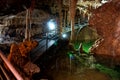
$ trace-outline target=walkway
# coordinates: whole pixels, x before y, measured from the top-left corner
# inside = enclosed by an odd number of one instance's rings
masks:
[[[88,25],[88,23],[85,24],[77,25],[76,24],[74,29],[80,29],[78,28],[82,29],[83,27]],[[62,32],[63,30],[63,34],[64,33],[71,31],[71,28],[69,27],[63,27]]]
[[[31,61],[33,62],[37,60],[41,55],[55,43],[58,39],[57,35],[54,36],[54,37],[47,39],[49,38],[42,39],[37,41],[40,43],[38,45],[35,49],[31,51],[30,55],[31,57]]]
[[[31,57],[31,61],[33,62],[37,60],[37,58],[38,60],[40,56],[48,49],[59,39],[59,35],[53,35],[55,36],[49,38],[47,37],[43,38],[45,39],[36,39],[39,43],[39,45],[33,50],[32,51],[30,55]],[[75,28],[76,29],[82,30],[81,29],[85,26],[89,24],[84,24],[82,25],[76,25]],[[63,33],[66,33],[71,31],[71,28],[69,27],[65,27],[67,28],[63,28]]]

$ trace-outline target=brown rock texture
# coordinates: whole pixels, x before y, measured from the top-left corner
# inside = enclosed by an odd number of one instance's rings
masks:
[[[30,61],[29,57],[30,59],[29,52],[37,46],[38,42],[34,41],[24,41],[24,42],[17,44],[15,44],[15,43],[11,45],[10,53],[7,58],[8,58],[8,59],[19,73],[21,73],[19,74],[23,76],[22,77],[26,80],[27,77],[28,79],[35,73],[39,72],[40,71],[39,67],[31,62]]]
[[[94,9],[93,14],[89,21],[90,27],[91,27],[97,30],[97,32],[101,37],[103,39],[98,46],[94,49],[92,51],[97,60],[98,61],[107,65],[120,65],[120,0],[113,0],[109,2],[104,4],[95,10]]]

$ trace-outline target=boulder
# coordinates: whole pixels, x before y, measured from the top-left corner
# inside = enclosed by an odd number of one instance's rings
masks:
[[[97,30],[97,33],[101,36],[102,42],[101,40],[98,46],[94,46],[94,49],[90,49],[93,50],[90,52],[94,53],[94,55],[96,58],[96,60],[106,65],[110,65],[114,66],[116,65],[120,65],[120,0],[113,0],[109,2],[104,4],[95,10],[94,9],[93,14],[89,21],[90,27],[91,27]]]

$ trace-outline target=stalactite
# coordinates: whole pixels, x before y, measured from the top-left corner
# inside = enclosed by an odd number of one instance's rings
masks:
[[[76,5],[78,0],[70,0],[70,4],[69,8],[70,12],[70,16],[71,28],[71,41],[74,40],[74,39],[75,34],[74,36],[75,31],[74,29],[75,19],[74,21],[76,10]]]
[[[59,24],[60,26],[59,25],[60,29],[60,36],[62,33],[62,18],[63,20],[62,11],[62,0],[58,0],[57,3],[58,1],[57,5],[58,3],[59,13]]]
[[[28,19],[29,11],[27,9],[26,14],[26,25],[25,36],[26,41],[28,38]]]

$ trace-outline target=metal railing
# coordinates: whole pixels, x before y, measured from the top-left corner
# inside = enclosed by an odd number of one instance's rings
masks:
[[[1,59],[0,70],[0,74],[1,72],[0,76],[0,80],[10,80],[10,76],[9,78],[8,74],[4,68],[2,64],[2,60]]]
[[[22,76],[21,76],[13,66],[7,59],[3,53],[4,52],[0,51],[0,60],[4,62],[5,64],[9,69],[17,80],[23,80]],[[5,76],[7,80],[10,80],[9,76],[8,76],[1,65],[0,64],[0,68],[3,73]]]

